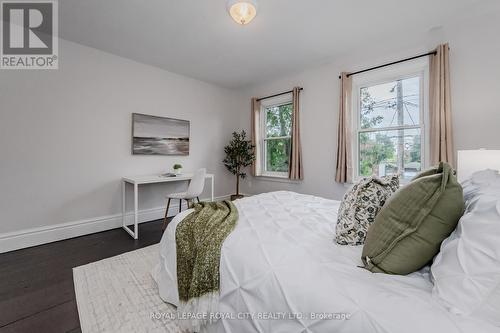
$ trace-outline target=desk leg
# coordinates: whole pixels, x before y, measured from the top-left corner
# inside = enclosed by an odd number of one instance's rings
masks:
[[[126,221],[125,223],[126,217],[126,182],[122,180],[122,227],[125,227],[126,225]]]
[[[134,236],[133,234],[134,239],[138,239],[139,234],[138,229],[138,184],[135,183],[134,186]]]
[[[138,209],[138,185],[133,183],[134,187],[134,213],[135,217],[134,226],[134,230],[132,231],[127,225],[126,201],[126,188],[127,182],[123,180],[122,181],[122,228],[131,236],[135,239],[138,239],[138,229],[137,225]]]
[[[211,200],[213,203],[214,199],[214,176],[212,176],[211,179]]]

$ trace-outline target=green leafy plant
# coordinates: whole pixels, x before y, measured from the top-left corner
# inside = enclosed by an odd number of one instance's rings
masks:
[[[242,171],[246,167],[250,166],[255,159],[254,150],[254,145],[252,145],[251,141],[246,139],[246,133],[243,129],[240,133],[236,132],[232,132],[232,139],[224,149],[226,156],[223,161],[224,164],[230,173],[236,176],[236,195],[233,197],[240,197],[239,191],[240,183],[240,178],[243,179],[246,177],[246,173]]]
[[[182,165],[180,164],[174,164],[173,167],[174,170],[181,169],[182,167]]]

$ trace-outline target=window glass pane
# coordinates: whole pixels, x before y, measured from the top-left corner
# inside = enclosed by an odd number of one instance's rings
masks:
[[[290,139],[271,139],[266,141],[266,171],[281,172],[288,172],[289,158],[291,143]]]
[[[289,136],[291,135],[292,119],[292,103],[278,106],[274,106],[266,108],[266,137],[276,137]]]
[[[359,176],[364,177],[375,175],[382,176],[400,172],[401,170],[402,178],[409,180],[415,176],[421,169],[422,160],[421,157],[421,136],[420,129],[408,129],[406,130],[380,131],[359,133]]]
[[[366,87],[360,89],[360,107],[361,111],[360,118],[360,127],[364,129],[371,128],[378,128],[407,125],[420,125],[420,76]]]

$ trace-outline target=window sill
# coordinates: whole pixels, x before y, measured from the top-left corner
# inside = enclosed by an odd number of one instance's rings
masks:
[[[345,188],[349,188],[353,186],[355,184],[359,182],[362,178],[357,178],[359,179],[353,180],[350,182],[343,183],[343,185]],[[406,180],[402,182],[400,179],[399,189],[406,185],[408,185],[411,181]]]
[[[269,181],[285,183],[298,184],[302,181],[298,180],[292,180],[286,177],[280,176],[273,176],[265,175],[262,175],[258,176],[254,176],[254,179],[260,181]]]
[[[352,182],[348,182],[341,184],[346,188],[350,188],[352,185],[353,187],[353,184],[357,182],[354,181],[350,181]]]

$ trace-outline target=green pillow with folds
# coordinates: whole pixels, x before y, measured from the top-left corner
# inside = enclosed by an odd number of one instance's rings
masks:
[[[405,275],[420,269],[430,262],[439,251],[441,242],[451,234],[463,213],[464,203],[462,189],[456,178],[455,171],[446,163],[441,162],[439,166],[425,171],[418,175],[408,184],[392,195],[376,217],[375,222],[369,227],[362,255],[362,260],[365,268],[372,272]]]

